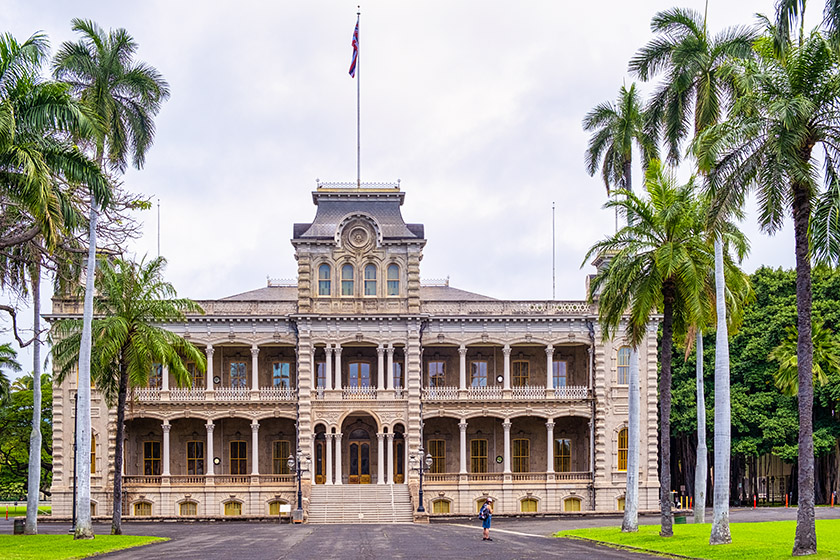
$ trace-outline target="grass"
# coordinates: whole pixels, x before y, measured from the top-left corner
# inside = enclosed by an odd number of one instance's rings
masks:
[[[72,535],[0,535],[0,548],[3,560],[68,560],[84,558],[112,551],[141,546],[146,544],[168,540],[157,537],[120,535],[120,536],[105,535],[97,536],[91,540],[74,540]]]
[[[733,544],[712,546],[708,544],[711,531],[711,524],[674,525],[674,537],[664,538],[658,535],[660,529],[659,525],[639,525],[639,533],[621,533],[618,527],[574,530],[559,532],[554,536],[592,539],[600,542],[628,546],[658,552],[712,560],[760,559],[764,560],[791,559],[796,522],[791,520],[778,522],[734,523],[730,524]],[[820,559],[840,559],[840,520],[816,520],[818,553],[807,558]]]
[[[25,505],[11,506],[0,506],[0,516],[5,516],[8,511],[8,517],[25,516],[26,514],[27,506]],[[39,515],[51,515],[51,506],[40,506],[38,510]]]

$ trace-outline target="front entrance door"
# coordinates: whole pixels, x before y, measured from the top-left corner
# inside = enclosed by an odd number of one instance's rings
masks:
[[[350,470],[348,479],[348,483],[353,484],[368,484],[371,482],[370,467],[370,443],[368,433],[364,430],[359,429],[352,431],[349,446],[349,462]]]
[[[326,480],[325,471],[325,441],[321,440],[316,440],[315,445],[315,484],[325,484]]]
[[[395,439],[393,444],[394,446],[394,482],[400,484],[405,483],[404,470],[404,439]]]

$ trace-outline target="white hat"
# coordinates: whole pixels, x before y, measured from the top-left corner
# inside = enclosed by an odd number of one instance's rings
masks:
[[[486,500],[486,502],[488,502],[492,503],[493,501],[493,499],[489,497]]]

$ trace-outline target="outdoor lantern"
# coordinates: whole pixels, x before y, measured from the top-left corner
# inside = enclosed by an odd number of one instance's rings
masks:
[[[430,468],[433,462],[433,459],[430,453],[427,453],[425,459],[425,464],[428,470],[429,467]]]
[[[287,459],[287,464],[290,470],[293,470],[295,465],[295,461],[294,456],[290,454],[288,460]]]

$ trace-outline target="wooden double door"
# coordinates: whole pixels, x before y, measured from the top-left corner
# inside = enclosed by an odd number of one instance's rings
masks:
[[[349,467],[348,484],[371,484],[370,463],[370,440],[351,440],[349,444]]]

